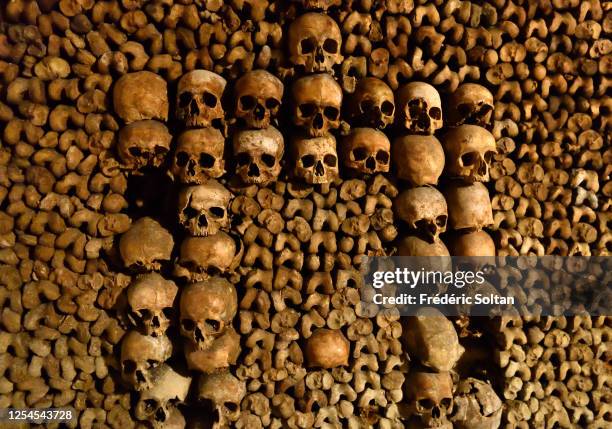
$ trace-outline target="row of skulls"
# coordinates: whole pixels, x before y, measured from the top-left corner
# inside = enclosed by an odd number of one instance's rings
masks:
[[[494,136],[483,126],[489,126],[494,98],[484,87],[476,84],[463,84],[452,96],[447,123],[452,127],[439,141],[433,134],[443,126],[441,98],[435,88],[425,82],[412,82],[399,89],[397,115],[394,94],[384,82],[375,78],[364,78],[358,82],[356,89],[346,104],[347,118],[356,127],[342,137],[339,153],[344,167],[357,173],[371,174],[389,171],[391,158],[395,164],[398,177],[414,185],[435,184],[442,172],[471,181],[488,181],[490,160],[496,151]],[[188,128],[178,136],[170,170],[172,175],[183,184],[200,184],[225,174],[225,113],[222,105],[226,84],[224,77],[205,70],[196,70],[183,75],[178,84],[176,116]],[[232,144],[236,173],[245,184],[267,185],[280,175],[285,146],[283,135],[271,124],[278,113],[283,97],[283,83],[265,70],[255,70],[244,75],[236,82],[234,118],[243,126],[233,134]],[[291,144],[291,163],[293,175],[311,184],[329,182],[339,175],[336,138],[329,132],[341,126],[340,114],[343,102],[342,89],[330,74],[320,73],[299,78],[292,86],[292,122],[303,131],[293,137]],[[169,105],[165,80],[151,72],[143,71],[124,75],[117,83],[114,90],[115,110],[127,125],[119,132],[118,153],[126,170],[138,170],[148,166],[159,167],[169,152],[172,138],[165,124],[157,121],[167,120]],[[381,130],[395,121],[398,127],[410,134],[397,138],[392,144]]]

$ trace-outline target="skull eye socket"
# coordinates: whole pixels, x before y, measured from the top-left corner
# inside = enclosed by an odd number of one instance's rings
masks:
[[[135,157],[139,157],[142,156],[142,151],[137,147],[133,146],[128,148],[128,152],[131,153],[129,154]]]
[[[445,409],[449,409],[451,407],[452,403],[452,399],[450,398],[443,398],[440,402],[440,403]]]
[[[201,167],[206,168],[211,168],[213,167],[215,163],[215,159],[214,157],[207,153],[201,153],[199,163]]]
[[[217,104],[217,97],[213,94],[207,91],[205,91],[203,95],[203,100],[205,104],[209,107],[214,108]]]
[[[379,150],[376,155],[376,160],[381,163],[383,164],[387,164],[389,161],[389,156],[388,152],[381,150]]]
[[[395,107],[394,104],[389,101],[384,101],[381,105],[381,111],[384,115],[389,116],[393,115]]]
[[[314,165],[315,159],[313,155],[304,155],[300,160],[302,164],[303,167],[308,168],[312,167]]]
[[[364,100],[362,100],[359,105],[360,107],[361,112],[364,113],[369,111],[373,108],[374,104],[372,100],[366,99]]]
[[[150,413],[157,409],[157,401],[152,399],[148,399],[143,401],[145,408],[146,412],[149,413]]]
[[[261,157],[262,161],[267,167],[271,167],[275,165],[276,161],[274,157],[271,155],[267,154],[263,154]]]
[[[417,406],[421,408],[423,410],[431,410],[434,408],[436,404],[430,399],[421,399],[417,401]]]
[[[477,159],[477,156],[475,152],[470,152],[463,154],[461,157],[461,161],[464,167],[465,166],[470,166],[476,163]]]
[[[300,44],[301,53],[303,54],[307,54],[312,53],[315,49],[316,44],[314,39],[312,38],[306,38],[301,41]]]
[[[442,114],[441,113],[441,109],[437,107],[432,107],[429,111],[429,116],[436,120],[442,119],[441,118]]]
[[[236,160],[238,166],[244,166],[249,164],[251,159],[249,154],[245,152],[244,152],[237,155]]]
[[[443,215],[437,216],[435,221],[437,226],[442,227],[444,227],[446,224],[447,220],[447,216]]]
[[[189,104],[193,98],[193,94],[189,92],[183,92],[179,97],[179,107],[182,108],[186,108]]]
[[[191,331],[195,329],[195,325],[193,321],[188,319],[184,319],[182,320],[181,321],[181,325],[185,331]]]
[[[225,402],[224,405],[224,406],[229,412],[233,413],[237,411],[238,409],[238,407],[236,403],[229,402]]]
[[[218,332],[219,331],[221,327],[221,323],[219,321],[212,319],[207,319],[205,320],[205,324],[211,331],[216,332]]]
[[[130,374],[135,372],[137,367],[135,361],[131,360],[126,360],[124,361],[123,362],[123,368],[124,372]]]
[[[307,103],[299,105],[299,109],[301,116],[305,117],[309,117],[313,116],[316,111],[316,107],[314,104],[310,103]]]
[[[249,95],[246,95],[239,98],[241,109],[244,110],[250,110],[255,107],[256,102],[255,98]]]
[[[214,217],[218,218],[222,218],[225,214],[225,210],[221,207],[214,206],[209,209],[210,214]]]
[[[333,39],[329,38],[324,41],[323,45],[323,49],[328,53],[335,54],[338,52],[338,42]]]
[[[280,104],[279,100],[271,97],[266,100],[265,105],[267,109],[273,110],[279,106]]]
[[[323,160],[325,164],[331,167],[335,167],[337,163],[337,159],[336,156],[329,154],[328,154],[324,156]]]
[[[484,155],[484,159],[486,163],[490,163],[495,153],[494,151],[487,151]]]
[[[174,314],[174,309],[171,307],[166,307],[162,309],[162,312],[165,317],[169,319],[173,318]]]
[[[324,114],[327,119],[331,120],[335,120],[338,118],[339,114],[339,110],[336,108],[331,106],[327,106],[324,110]]]
[[[176,164],[180,167],[185,167],[187,164],[189,160],[189,156],[186,152],[180,151],[182,152],[178,152],[176,156]]]
[[[361,161],[367,158],[368,154],[368,153],[366,149],[362,147],[358,147],[352,151],[352,154],[355,161]]]

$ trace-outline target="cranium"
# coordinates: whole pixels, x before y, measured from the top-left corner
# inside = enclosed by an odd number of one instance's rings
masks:
[[[238,249],[236,243],[230,236],[220,230],[218,233],[205,237],[187,237],[181,243],[179,259],[174,272],[177,277],[185,278],[192,282],[204,280],[212,276],[226,273],[235,266],[240,259],[242,251],[242,246]]]
[[[440,239],[432,240],[423,240],[422,238],[415,236],[406,236],[399,241],[398,246],[398,256],[450,256],[448,249]],[[450,264],[450,258],[446,258]]]
[[[480,126],[472,125],[463,125],[452,129],[442,137],[442,142],[446,156],[445,173],[451,177],[459,177],[468,182],[485,182],[489,180],[489,171],[490,165],[493,155],[497,153],[495,138],[490,132]]]
[[[480,230],[485,226],[493,224],[492,207],[488,191],[484,184],[477,182],[468,185],[455,182],[451,182],[446,187],[443,193],[447,202],[449,215],[449,226],[455,230],[463,229]]]
[[[437,189],[427,186],[403,190],[395,200],[393,205],[397,217],[407,223],[409,227],[429,237],[433,240],[437,239],[440,234],[446,231],[446,226],[448,215],[446,202],[443,195]]]
[[[392,147],[392,155],[397,177],[406,180],[413,186],[436,185],[440,176],[443,172],[445,161],[445,155],[442,146],[436,137],[432,135],[408,135],[394,139]]]
[[[157,121],[151,120],[143,120],[128,124],[120,130],[118,138],[117,150],[125,168],[129,170],[138,170],[145,167],[160,167],[170,149],[170,144],[172,137],[165,125]]]
[[[236,172],[245,184],[258,184],[264,186],[276,180],[281,171],[281,162],[284,152],[284,142],[283,135],[275,128],[271,126],[261,130],[247,130],[239,131],[234,135],[233,142],[233,151],[236,162]]]
[[[294,105],[293,116],[293,120],[296,125],[303,128],[311,136],[322,136],[327,134],[329,130],[338,128],[340,124],[340,111],[342,103],[342,90],[339,84],[329,74],[316,74],[300,78],[292,85],[292,93]]]
[[[448,429],[452,429],[452,425],[448,420],[448,416],[451,412],[453,404],[453,400],[452,389],[453,385],[451,377],[448,372],[436,373],[431,373],[414,370],[410,372],[406,381],[407,389],[407,399],[410,404],[409,409],[410,419],[408,423],[409,427],[423,429],[427,428]]]
[[[484,127],[490,125],[494,106],[494,98],[490,91],[481,85],[470,83],[464,83],[457,88],[450,98],[450,103],[447,116],[447,121],[450,126],[456,126],[464,124],[469,124],[478,125]]]
[[[405,128],[413,133],[424,134],[432,134],[443,126],[442,107],[440,96],[437,90],[432,86],[423,82],[411,82],[400,88],[398,96],[398,111],[400,112],[396,117]]]
[[[243,75],[235,84],[234,88],[236,100],[235,117],[241,119],[247,127],[259,129],[266,128],[270,125],[271,119],[277,114],[282,100],[284,88],[283,83],[275,76],[264,70],[254,70]]]
[[[200,350],[197,345],[190,342],[185,342],[184,351],[187,364],[189,369],[205,373],[213,373],[235,364],[240,352],[240,337],[231,326],[219,337],[215,339],[206,350]]]
[[[121,345],[121,372],[123,380],[130,384],[135,390],[143,390],[151,387],[152,379],[152,370],[170,358],[172,353],[172,344],[168,337],[164,336],[154,337],[143,335],[135,331],[130,331],[123,337]]]
[[[163,336],[170,324],[173,304],[178,291],[176,284],[172,280],[167,280],[157,273],[148,273],[138,277],[130,285],[127,290],[127,299],[130,310],[128,316],[133,324],[138,327],[147,335],[156,336]]]
[[[238,379],[227,371],[222,373],[206,374],[200,376],[198,387],[198,399],[204,402],[208,402],[216,416],[215,422],[212,427],[215,428],[225,428],[238,419],[241,411],[241,402],[246,394],[246,383]]]
[[[180,329],[181,335],[193,343],[200,350],[205,350],[228,328],[237,311],[237,292],[233,285],[225,279],[220,277],[212,277],[204,281],[190,284],[182,289],[180,300]]]
[[[301,4],[304,9],[309,10],[326,10],[333,6],[337,6],[341,5],[341,0],[292,0]]]
[[[162,364],[151,373],[152,381],[149,388],[141,392],[137,403],[134,409],[135,417],[140,420],[146,420],[155,425],[161,425],[168,421],[173,413],[177,405],[184,402],[188,394],[191,382],[191,378],[176,372],[173,368],[166,364]]]
[[[317,367],[325,369],[348,365],[348,360],[350,353],[350,348],[349,341],[346,339],[341,330],[336,330],[321,328],[315,331],[307,340],[305,352],[305,356],[309,367]]]
[[[333,66],[342,62],[341,48],[342,38],[340,30],[336,22],[326,14],[310,12],[300,16],[293,21],[289,27],[288,33],[289,59],[296,66],[303,68],[306,73],[321,72],[332,72]]]
[[[178,197],[178,218],[179,222],[191,235],[198,236],[205,236],[214,234],[221,229],[229,228],[230,222],[228,210],[232,195],[225,187],[215,180],[211,180],[201,185],[191,186],[182,188]]]
[[[390,142],[384,133],[375,129],[369,128],[354,128],[348,135],[344,137],[341,147],[341,152],[344,166],[353,169],[362,173],[370,174],[389,171],[390,159]]]
[[[453,256],[480,257],[491,257],[496,256],[496,249],[494,241],[486,231],[475,231],[473,232],[461,233],[451,236],[448,242],[450,250]]]
[[[437,372],[451,371],[465,350],[459,343],[458,336],[452,322],[436,309],[428,307],[424,307],[417,310],[415,316],[406,318],[403,323],[404,329],[404,339],[409,355],[421,363]]]
[[[293,172],[295,177],[302,178],[307,184],[315,184],[328,183],[339,176],[339,170],[336,149],[336,140],[332,135],[329,136],[310,138],[297,137],[292,143],[294,166]]]
[[[183,122],[186,127],[207,127],[214,126],[219,128],[224,116],[224,111],[222,105],[222,98],[226,85],[226,80],[222,77],[212,72],[205,70],[194,70],[187,73],[181,77],[178,83],[177,96],[177,119]]]
[[[220,131],[215,128],[210,127],[204,128],[188,130],[184,132],[179,136],[171,169],[172,174],[179,179],[182,184],[201,184],[212,178],[218,178],[224,174],[225,162],[223,158],[224,154],[225,139]]]
[[[484,382],[473,378],[468,378],[460,381],[455,392],[453,415],[450,417],[454,428],[461,429],[495,429],[499,428],[502,415],[502,403],[490,384]]]
[[[394,121],[395,107],[394,95],[390,87],[380,79],[372,77],[367,77],[359,80],[354,91],[349,98],[346,108],[348,112],[348,119],[356,123],[352,125],[358,125],[383,129]]]
[[[125,74],[115,82],[113,93],[113,105],[115,113],[121,117],[125,123],[129,123],[142,120],[155,119],[166,121],[168,117],[169,106],[166,80],[160,76],[149,71],[140,71],[137,72]]]
[[[134,222],[128,231],[122,235],[119,244],[119,251],[125,266],[125,267],[139,272],[148,271],[156,271],[160,270],[162,261],[170,261],[174,243],[172,235],[156,221],[148,217],[143,217]]]

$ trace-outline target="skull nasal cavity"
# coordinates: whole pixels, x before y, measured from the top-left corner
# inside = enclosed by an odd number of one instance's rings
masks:
[[[322,129],[323,127],[324,122],[323,121],[323,116],[319,113],[317,113],[313,120],[313,128],[318,129]]]
[[[325,171],[322,163],[320,162],[322,161],[317,161],[315,169],[315,175],[319,176],[323,176]]]
[[[260,172],[258,166],[255,164],[253,163],[249,165],[248,174],[247,172],[248,176],[253,177],[259,176]]]
[[[365,165],[367,169],[371,170],[375,169],[376,166],[376,162],[374,158],[369,156],[365,164]]]

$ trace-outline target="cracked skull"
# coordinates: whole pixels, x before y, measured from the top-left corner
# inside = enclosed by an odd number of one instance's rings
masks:
[[[124,167],[129,170],[136,171],[145,167],[159,167],[163,162],[170,149],[170,144],[172,137],[165,125],[157,121],[151,120],[143,120],[128,124],[121,129],[118,137],[117,150]]]
[[[198,236],[205,236],[214,234],[221,229],[229,228],[230,222],[228,210],[232,195],[225,187],[215,180],[211,180],[201,185],[185,187],[179,192],[178,201],[178,207],[179,213],[178,218],[179,222],[191,235]]]
[[[221,372],[223,373],[205,374],[200,377],[198,387],[198,399],[203,402],[207,402],[215,414],[215,422],[212,428],[225,428],[238,419],[241,411],[240,405],[246,394],[246,383],[238,379],[229,372]]]
[[[212,277],[204,281],[190,284],[182,290],[180,300],[180,329],[181,335],[193,343],[200,350],[206,350],[216,338],[223,334],[230,325],[237,311],[237,295],[236,290],[230,282],[220,277]]]
[[[455,392],[453,414],[451,418],[454,428],[461,429],[495,429],[500,427],[502,412],[502,402],[495,392],[491,385],[480,380],[472,378],[468,378],[460,381]]]
[[[398,111],[401,113],[396,116],[401,125],[411,132],[418,134],[432,134],[437,130],[441,128],[443,124],[442,111],[442,105],[439,93],[433,86],[423,82],[412,82],[405,85],[399,90],[398,99]]]
[[[119,244],[119,251],[126,268],[139,272],[148,271],[157,271],[161,269],[161,262],[170,260],[174,244],[172,235],[156,221],[148,217],[144,217],[139,219],[131,225],[130,229],[122,235]]]
[[[253,184],[266,185],[276,180],[281,171],[281,162],[284,151],[284,139],[282,134],[275,128],[271,126],[261,130],[245,130],[239,131],[234,135],[233,142],[233,150],[236,161],[236,173],[245,184]]]
[[[453,398],[452,389],[453,385],[450,373],[446,372],[436,373],[431,373],[412,370],[406,380],[407,390],[407,398],[410,404],[409,411],[411,418],[409,421],[410,427],[421,428],[437,428],[452,429],[452,425],[448,420],[448,416],[452,410],[453,402]]]
[[[348,113],[348,119],[354,121],[360,125],[370,127],[382,129],[394,122],[395,104],[393,91],[385,82],[377,78],[369,77],[360,79],[357,83],[355,90],[349,97],[349,101],[346,105]]]
[[[117,114],[126,124],[129,123],[142,120],[155,119],[162,121],[166,121],[168,117],[169,104],[167,90],[167,84],[165,79],[158,75],[149,71],[140,71],[125,74],[116,81],[113,90],[113,104],[114,110]]]
[[[391,146],[389,140],[383,132],[372,128],[354,128],[348,135],[343,138],[341,149],[341,153],[344,166],[363,173],[370,174],[381,172],[388,172],[390,163],[390,150]]]
[[[138,277],[130,285],[127,290],[127,299],[130,310],[128,316],[133,324],[141,329],[146,335],[157,336],[163,336],[170,325],[173,308],[173,304],[178,291],[176,284],[172,280],[167,280],[157,273],[148,273]]]
[[[264,70],[254,70],[243,75],[235,84],[234,88],[236,99],[235,117],[241,119],[247,127],[259,129],[267,128],[278,111],[282,100],[284,88],[283,83],[275,76]]]
[[[493,157],[497,152],[495,137],[488,131],[480,126],[472,125],[463,125],[452,129],[442,137],[442,142],[446,156],[445,172],[452,177],[459,177],[468,182],[485,182],[489,180],[489,173],[490,165]]]
[[[223,158],[224,152],[225,139],[220,131],[215,128],[210,127],[206,128],[194,129],[185,131],[179,136],[171,169],[172,174],[179,179],[182,184],[201,184],[212,178],[218,178],[224,174],[225,162]]]
[[[326,14],[310,12],[302,15],[295,19],[289,27],[288,33],[289,59],[293,65],[303,68],[306,73],[320,72],[332,72],[333,66],[342,62],[341,48],[342,38],[340,29],[335,21]]]
[[[143,335],[135,331],[130,331],[123,337],[121,345],[121,373],[123,380],[128,383],[137,390],[143,390],[150,387],[152,382],[152,370],[157,367],[170,358],[172,351],[172,344],[169,339],[165,336],[154,337]]]
[[[464,83],[457,88],[450,98],[447,120],[450,126],[456,126],[464,124],[471,124],[486,127],[490,125],[492,118],[494,107],[494,98],[490,91],[482,85],[470,83]]]
[[[292,85],[292,94],[294,106],[293,115],[294,124],[302,128],[311,136],[322,136],[327,134],[332,129],[337,129],[340,125],[340,111],[342,103],[342,90],[340,86],[333,77],[327,74],[316,74],[300,78]]]
[[[446,202],[443,195],[436,188],[426,186],[403,190],[395,200],[393,204],[397,217],[407,223],[409,227],[424,234],[434,240],[437,239],[440,234],[445,232],[448,215]]]
[[[204,350],[200,349],[198,344],[194,344],[190,341],[185,342],[184,347],[185,358],[189,369],[204,373],[214,373],[227,368],[231,365],[235,364],[241,351],[240,337],[230,325],[222,335],[214,339],[210,345]]]
[[[328,183],[334,180],[338,177],[339,173],[338,161],[336,149],[336,139],[332,136],[324,136],[326,137],[304,138],[297,137],[292,143],[294,166],[293,172],[295,177],[302,178],[307,184],[317,184]]]
[[[211,276],[225,274],[237,265],[242,255],[242,245],[239,249],[236,242],[226,233],[219,231],[216,234],[204,237],[188,237],[183,240],[180,247],[179,259],[174,271],[175,276],[188,279],[191,282],[205,280]]]
[[[219,128],[224,118],[224,111],[222,105],[222,97],[227,83],[224,78],[212,72],[205,70],[194,70],[187,73],[181,77],[178,83],[177,96],[177,107],[176,114],[178,120],[182,121],[185,126],[190,127],[207,127],[214,126]]]
[[[480,230],[484,227],[493,224],[493,218],[491,202],[488,191],[484,184],[476,181],[472,184],[463,184],[455,182],[450,182],[443,191],[448,206],[449,218],[449,226],[455,230],[465,229],[474,230]]]
[[[397,177],[407,181],[413,186],[436,185],[443,171],[445,162],[445,155],[441,144],[435,136],[431,135],[407,135],[395,139],[392,146],[392,157]]]

